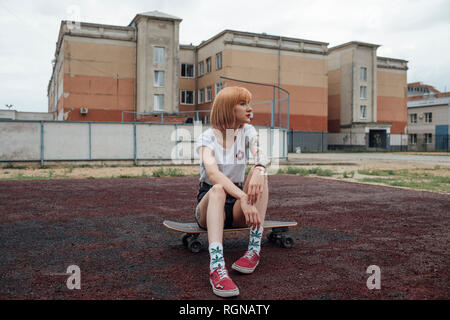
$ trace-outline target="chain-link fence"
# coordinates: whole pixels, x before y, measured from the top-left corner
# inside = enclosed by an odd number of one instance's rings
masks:
[[[251,105],[253,109],[253,116],[252,124],[256,126],[262,126],[274,128],[289,129],[290,96],[288,91],[280,87],[273,85],[254,82],[230,78],[221,76],[220,78],[222,82],[223,87],[238,86],[248,89],[252,95]]]

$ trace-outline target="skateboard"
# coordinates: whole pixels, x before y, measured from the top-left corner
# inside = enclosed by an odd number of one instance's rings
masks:
[[[202,247],[202,243],[199,237],[200,234],[208,232],[207,230],[200,228],[196,222],[178,222],[166,220],[162,224],[169,229],[179,232],[185,233],[182,238],[182,242],[192,253],[198,253]],[[265,230],[269,228],[273,229],[267,234],[267,239],[272,243],[276,243],[284,248],[291,248],[293,245],[294,239],[287,234],[289,227],[297,226],[297,222],[293,221],[265,221],[263,226]],[[249,230],[251,227],[238,227],[236,228],[230,228],[224,229],[224,232],[231,231]]]

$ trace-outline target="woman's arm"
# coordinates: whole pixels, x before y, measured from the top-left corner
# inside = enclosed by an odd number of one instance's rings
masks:
[[[259,136],[255,136],[250,139],[249,143],[249,147],[253,157],[255,158],[255,164],[253,167],[253,173],[250,181],[249,182],[248,192],[249,202],[253,204],[262,196],[264,180],[266,175],[266,166],[269,162],[265,154],[259,144]]]
[[[249,148],[252,155],[255,160],[255,166],[260,166],[266,168],[267,166],[270,162],[265,154],[263,150],[260,146],[259,139],[259,135],[258,137],[257,135],[252,137],[249,141]]]
[[[219,170],[212,150],[206,147],[200,147],[199,153],[201,157],[200,159],[203,163],[205,167],[206,173],[208,177],[213,184],[219,184],[223,186],[227,193],[237,199],[241,199],[243,197],[247,197],[246,193],[239,188],[225,175]]]
[[[206,172],[210,180],[214,184],[219,184],[223,186],[226,192],[235,198],[240,200],[240,205],[245,217],[247,225],[259,228],[261,224],[261,220],[259,216],[258,212],[255,206],[251,203],[249,201],[248,195],[244,191],[239,188],[225,175],[219,170],[213,154],[212,150],[206,147],[200,147],[199,153],[201,156],[201,160],[205,167]]]

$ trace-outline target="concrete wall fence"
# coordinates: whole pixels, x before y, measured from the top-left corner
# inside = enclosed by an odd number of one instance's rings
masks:
[[[327,151],[328,147],[328,137],[329,133],[325,132],[296,131],[292,130],[289,133],[289,152],[296,152],[299,147],[301,152],[303,151],[322,152]]]
[[[408,134],[397,134],[387,133],[385,140],[382,145],[378,148],[372,148],[370,145],[369,133],[364,133],[358,132],[350,133],[328,133],[328,146],[329,150],[348,149],[348,150],[355,149],[370,151],[408,151]]]
[[[0,162],[29,161],[40,161],[42,166],[47,161],[84,161],[133,160],[135,164],[142,160],[165,160],[175,164],[181,164],[198,163],[198,156],[194,149],[195,139],[210,126],[195,124],[165,124],[102,122],[71,122],[49,121],[7,121],[0,121]],[[287,130],[280,130],[263,127],[255,127],[260,135],[261,145],[271,159],[287,158],[288,153],[287,146]]]

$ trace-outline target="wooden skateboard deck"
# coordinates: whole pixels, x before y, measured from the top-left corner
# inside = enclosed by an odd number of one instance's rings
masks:
[[[196,222],[178,222],[167,220],[166,219],[163,223],[164,226],[172,230],[185,233],[191,234],[202,233],[206,233],[208,230],[200,228]],[[264,221],[264,229],[271,228],[275,228],[290,227],[297,226],[297,222],[293,221]],[[232,228],[224,229],[224,231],[232,231],[249,230],[251,227],[238,227],[236,228]]]
[[[198,238],[200,234],[208,232],[207,230],[200,228],[196,222],[180,222],[165,220],[163,223],[164,226],[171,230],[184,233],[182,240],[183,243],[191,252],[196,253],[200,251],[202,246],[202,242]],[[286,234],[290,227],[298,226],[296,221],[268,221],[270,220],[264,222],[264,229],[272,228],[272,230],[267,235],[267,237],[270,242],[277,243],[284,248],[291,248],[295,239]],[[231,231],[249,230],[251,227],[238,227],[236,228],[232,228],[224,229],[224,232]]]

